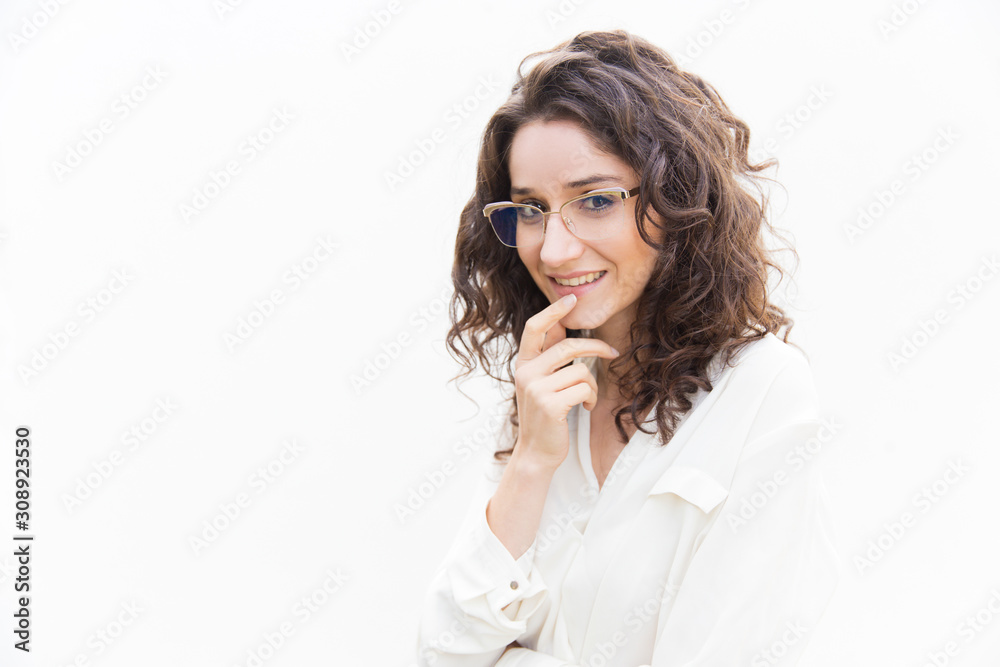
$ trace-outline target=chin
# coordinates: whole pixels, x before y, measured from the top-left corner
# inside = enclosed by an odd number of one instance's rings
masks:
[[[598,317],[593,314],[584,312],[572,312],[561,320],[559,321],[566,329],[585,330],[596,329],[606,321],[606,318],[602,318]]]

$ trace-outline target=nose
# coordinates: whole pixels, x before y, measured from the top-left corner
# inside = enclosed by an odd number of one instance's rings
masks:
[[[584,252],[585,247],[582,241],[569,231],[560,213],[554,211],[547,219],[542,245],[539,257],[544,264],[551,267],[558,267],[563,265],[567,262],[577,258]]]

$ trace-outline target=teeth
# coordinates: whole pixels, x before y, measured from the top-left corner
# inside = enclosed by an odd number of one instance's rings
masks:
[[[592,282],[606,273],[606,271],[600,271],[569,279],[564,279],[556,278],[554,279],[558,284],[566,286],[575,286]]]

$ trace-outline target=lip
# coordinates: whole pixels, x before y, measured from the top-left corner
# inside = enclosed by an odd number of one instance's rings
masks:
[[[607,270],[603,275],[597,279],[587,284],[574,286],[566,286],[558,284],[555,280],[553,276],[548,276],[549,282],[554,292],[560,297],[570,294],[574,294],[579,297],[597,288],[607,276]],[[565,277],[568,278],[576,277],[590,273],[594,273],[596,271],[586,271],[567,274]],[[558,276],[557,277],[562,278],[565,276]]]
[[[587,275],[591,273],[596,273],[601,271],[599,270],[583,270],[581,271],[573,272],[569,274],[547,274],[550,278],[565,279],[569,279],[573,278]]]

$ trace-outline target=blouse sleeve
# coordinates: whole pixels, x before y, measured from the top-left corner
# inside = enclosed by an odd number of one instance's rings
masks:
[[[537,542],[533,542],[524,554],[516,560],[491,529],[486,519],[486,507],[498,484],[484,476],[458,534],[442,564],[435,573],[424,600],[418,627],[418,665],[440,667],[484,667],[494,665],[507,646],[518,639],[527,629],[527,620],[541,606],[547,594],[547,587],[533,563]]]
[[[745,446],[729,493],[696,548],[664,624],[660,628],[652,663],[653,667],[709,667],[719,665],[771,665],[795,665],[807,647],[836,588],[842,570],[832,540],[833,530],[825,488],[815,456],[829,432],[819,418],[789,423],[756,438]]]

